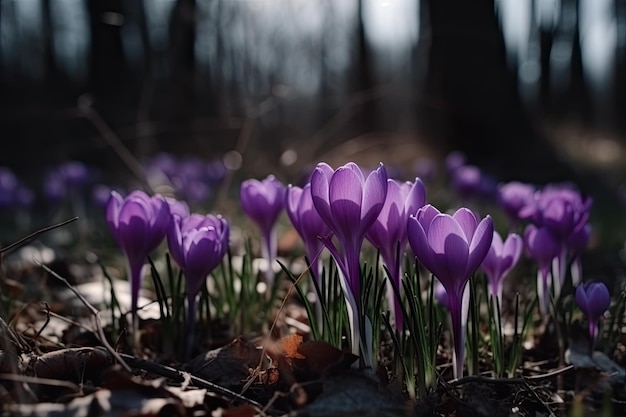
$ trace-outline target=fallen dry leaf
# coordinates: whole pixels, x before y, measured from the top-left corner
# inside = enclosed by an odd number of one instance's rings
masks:
[[[101,372],[113,364],[112,357],[109,352],[101,348],[84,347],[82,348],[72,348],[62,349],[44,354],[36,358],[31,365],[31,370],[34,375],[41,378],[68,380],[76,382],[82,382],[86,380],[99,379]]]
[[[307,341],[298,346],[297,353],[302,357],[297,357],[293,358],[294,365],[299,367],[314,377],[318,377],[323,375],[327,375],[337,370],[344,369],[348,369],[359,357],[349,352],[342,351],[327,343],[322,341]]]
[[[247,341],[240,337],[235,339],[229,344],[220,348],[212,350],[203,355],[196,356],[187,366],[188,371],[193,374],[206,380],[227,388],[240,386],[250,377],[250,369],[255,369],[261,363],[262,351],[256,344],[251,341]]]

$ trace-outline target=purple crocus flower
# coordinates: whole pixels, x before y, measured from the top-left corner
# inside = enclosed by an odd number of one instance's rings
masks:
[[[447,171],[451,174],[458,168],[465,165],[467,161],[465,154],[459,151],[452,151],[446,155],[444,163]]]
[[[269,288],[272,288],[274,279],[273,268],[273,263],[276,257],[276,234],[274,228],[276,221],[284,206],[284,198],[286,190],[285,186],[273,176],[270,175],[261,181],[254,179],[248,179],[241,184],[240,191],[240,203],[243,210],[257,225],[260,229],[262,237],[262,247],[264,258],[268,263],[268,268],[266,276]]]
[[[363,241],[368,230],[376,220],[383,207],[387,194],[387,171],[382,163],[365,178],[359,166],[350,162],[334,171],[327,163],[319,163],[313,172],[311,178],[311,192],[314,206],[322,218],[337,238],[342,248],[341,254],[329,237],[321,240],[331,253],[341,271],[340,280],[344,296],[347,302],[351,319],[352,341],[352,351],[358,354],[360,338],[360,279],[360,253]],[[366,364],[370,361],[369,352],[365,352]]]
[[[497,306],[502,306],[502,298],[503,280],[520,259],[523,247],[523,241],[521,237],[514,233],[509,234],[504,242],[498,232],[494,230],[491,246],[481,266],[481,267],[488,279],[488,289],[494,305],[493,312],[497,315]],[[496,316],[496,323],[500,326],[500,317]]]
[[[323,247],[323,245],[319,237],[328,237],[332,233],[330,229],[320,216],[313,204],[311,192],[311,186],[309,182],[303,188],[290,185],[288,186],[285,198],[285,208],[288,216],[292,224],[302,239],[304,244],[306,255],[310,264],[310,271],[314,279],[319,279],[319,277],[321,259],[319,255]]]
[[[95,171],[82,162],[78,161],[69,161],[58,166],[47,173],[44,183],[44,194],[48,201],[57,204],[69,196],[73,199],[73,204],[78,204],[79,199],[76,198],[86,186],[94,181]],[[85,210],[80,207],[73,207],[79,213]]]
[[[131,284],[131,308],[133,315],[133,320],[136,326],[136,318],[137,304],[141,282],[141,271],[149,254],[158,247],[165,237],[171,221],[169,205],[162,196],[156,195],[151,197],[141,191],[134,191],[124,198],[116,191],[112,191],[106,206],[106,220],[113,237],[125,254],[129,264]]]
[[[507,215],[512,225],[515,224],[524,218],[523,213],[526,208],[534,204],[536,189],[534,185],[529,184],[516,181],[512,181],[498,185],[497,200],[499,205]]]
[[[190,216],[190,211],[189,207],[187,203],[170,197],[166,197],[165,200],[169,204],[170,208],[170,212],[172,216],[178,216],[182,218],[186,218],[186,217]]]
[[[560,249],[553,262],[554,266],[557,271],[557,277],[553,281],[555,296],[558,297],[566,275],[566,268],[568,264],[568,259],[571,255],[568,251],[568,239],[579,232],[587,223],[590,216],[590,210],[592,203],[592,199],[583,197],[576,187],[570,184],[553,184],[545,187],[536,195],[534,208],[527,213],[535,225],[547,227],[560,245]]]
[[[58,172],[63,179],[64,182],[67,187],[73,189],[79,189],[93,181],[93,172],[89,167],[82,162],[78,161],[68,161],[58,167]]]
[[[150,183],[155,182],[161,184],[163,179],[165,178],[169,179],[176,174],[178,167],[178,161],[174,155],[166,152],[162,152],[155,155],[144,164],[146,174]]]
[[[556,184],[547,186],[542,190],[537,199],[537,210],[541,220],[539,222],[547,227],[560,239],[564,239],[577,229],[583,226],[589,219],[592,200],[590,197],[584,198],[578,190],[572,186],[566,184],[562,185]]]
[[[548,228],[540,227],[531,224],[526,227],[524,234],[524,241],[526,250],[536,263],[538,267],[537,280],[537,290],[540,313],[544,316],[548,314],[551,289],[554,279],[551,279],[552,260],[559,254],[560,248],[559,244]]]
[[[473,212],[466,208],[460,208],[452,215],[442,213],[433,206],[428,204],[418,210],[415,216],[410,216],[408,222],[408,240],[413,251],[422,264],[439,279],[445,288],[448,296],[448,305],[451,317],[455,352],[453,364],[456,378],[462,377],[463,373],[464,348],[466,325],[463,302],[463,295],[467,282],[483,261],[491,245],[493,234],[493,221],[489,215],[479,222]]]
[[[589,346],[590,354],[592,354],[598,334],[598,324],[599,320],[610,305],[611,298],[607,286],[602,282],[590,282],[588,283],[579,285],[576,289],[575,296],[576,303],[587,318],[589,322]]]
[[[188,157],[179,161],[177,165],[176,172],[170,175],[170,179],[178,195],[190,203],[195,204],[206,202],[209,198],[212,192],[211,186],[208,181],[207,170],[208,163],[197,157]]]
[[[187,350],[188,354],[192,347],[196,316],[196,302],[197,296],[208,275],[220,264],[228,249],[229,237],[229,228],[228,223],[222,216],[193,214],[184,217],[174,214],[167,235],[168,246],[172,257],[184,273],[186,284],[187,308],[187,331],[188,337]]]
[[[425,204],[425,189],[421,179],[417,178],[414,182],[405,182],[401,184],[392,179],[387,179],[387,195],[382,209],[376,220],[366,233],[366,237],[380,252],[383,262],[390,274],[390,278],[398,289],[403,289],[400,283],[402,274],[401,263],[407,242],[407,222],[409,214],[414,213]],[[395,295],[392,284],[388,281],[387,292],[388,300],[397,329],[402,330],[403,320],[399,299]]]
[[[478,196],[481,185],[481,172],[478,167],[471,165],[461,165],[452,171],[451,185],[454,189],[462,198],[466,199]]]
[[[15,201],[15,192],[19,185],[19,181],[17,177],[11,169],[6,167],[0,167],[0,208],[10,208],[14,205]]]

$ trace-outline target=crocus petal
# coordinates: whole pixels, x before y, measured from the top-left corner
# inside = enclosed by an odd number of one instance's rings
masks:
[[[118,235],[121,239],[120,245],[124,250],[128,257],[137,258],[142,258],[148,255],[148,243],[147,238],[150,232],[147,218],[149,214],[146,212],[146,207],[138,202],[132,201],[127,201],[120,209],[118,220]]]
[[[163,240],[167,233],[171,220],[170,206],[161,195],[155,195],[150,200],[150,204],[153,211],[152,217],[150,219],[150,233],[148,239],[148,244],[147,251],[151,252],[157,248]]]
[[[550,266],[554,258],[558,255],[560,248],[556,240],[547,228],[543,227],[537,227],[531,224],[526,227],[524,234],[524,239],[525,245],[532,258],[536,261],[540,268],[546,268]]]
[[[171,256],[174,260],[181,268],[185,269],[185,259],[184,254],[182,248],[182,244],[183,236],[181,230],[181,225],[182,219],[178,215],[174,215],[167,234],[168,248]]]
[[[292,224],[301,236],[302,232],[299,214],[299,208],[303,190],[302,188],[295,186],[289,185],[285,197],[285,208],[288,216]]]
[[[331,212],[339,233],[346,234],[340,238],[346,238],[347,235],[356,233],[361,217],[361,206],[363,195],[363,185],[358,175],[351,169],[339,167],[333,176],[329,185],[329,195]]]
[[[408,214],[412,214],[416,213],[417,209],[425,205],[426,197],[426,193],[424,185],[420,178],[416,178],[414,184],[410,187],[407,197],[406,195],[405,212]]]
[[[430,270],[442,281],[448,292],[457,292],[459,288],[462,288],[466,278],[465,274],[469,252],[469,247],[464,232],[456,221],[450,216],[441,214],[435,217],[432,222],[428,231],[427,237],[431,247],[434,264],[434,270]]]
[[[365,177],[364,177],[361,169],[356,163],[352,162],[349,162],[342,167],[343,168],[348,169],[354,172],[360,180],[360,182],[362,185],[365,181]]]
[[[312,173],[310,184],[311,184],[311,192],[313,203],[320,216],[327,225],[334,228],[335,223],[331,212],[329,196],[329,183],[333,173],[332,168],[324,163],[320,163]]]
[[[478,222],[474,213],[470,210],[466,208],[462,207],[457,210],[452,216],[456,221],[462,229],[467,240],[469,243],[472,239],[472,237],[476,230]]]
[[[588,287],[587,292],[587,296],[589,303],[588,313],[590,317],[598,318],[602,316],[607,309],[609,308],[610,304],[610,295],[608,290],[605,284],[600,282],[595,283],[591,283]]]
[[[502,251],[502,255],[508,262],[503,267],[503,274],[508,273],[513,266],[519,261],[523,247],[523,241],[521,237],[515,233],[511,233],[507,238],[504,244]]]
[[[441,214],[440,211],[433,206],[429,204],[422,207],[423,208],[418,209],[416,217],[423,227],[426,232],[432,222],[432,221],[437,215]]]
[[[423,265],[427,269],[432,272],[434,265],[432,254],[425,231],[422,225],[415,216],[411,215],[408,220],[407,225],[407,235],[410,247],[415,255]]]
[[[363,195],[360,219],[361,219],[361,224],[358,233],[360,234],[364,234],[378,216],[384,205],[387,194],[387,173],[385,168],[381,163],[379,168],[369,174],[363,188]]]
[[[111,232],[119,245],[120,243],[117,232],[118,227],[119,223],[119,212],[121,207],[123,203],[123,198],[119,193],[115,191],[111,191],[110,195],[106,204],[106,217],[107,223]]]
[[[493,237],[493,222],[491,217],[488,214],[478,225],[469,246],[469,258],[467,264],[467,272],[468,276],[474,273],[484,259],[491,245]]]
[[[197,282],[192,282],[190,286],[196,294],[200,288],[202,283],[206,277],[214,268],[218,266],[222,258],[218,256],[220,252],[218,246],[220,243],[217,237],[215,229],[208,227],[204,227],[191,232],[185,237],[188,242],[186,256],[186,268],[185,273],[188,278],[194,278]]]

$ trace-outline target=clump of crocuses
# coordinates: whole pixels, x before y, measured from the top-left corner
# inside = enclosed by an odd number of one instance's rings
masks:
[[[187,309],[187,356],[191,351],[194,339],[195,329],[197,297],[208,276],[221,262],[228,249],[229,237],[229,224],[222,216],[192,214],[185,217],[177,215],[172,215],[172,221],[168,231],[167,238],[170,254],[184,273],[186,285]]]
[[[492,242],[494,229],[492,218],[488,216],[479,221],[472,211],[466,208],[461,208],[451,215],[443,213],[428,203],[408,219],[408,240],[413,251],[421,263],[441,281],[447,293],[448,307],[451,318],[454,346],[453,363],[455,378],[463,377],[463,366],[465,351],[466,315],[462,310],[468,306],[463,305],[463,293],[470,277],[478,268],[485,258]]]
[[[589,336],[589,350],[590,356],[593,352],[599,331],[599,320],[609,307],[611,300],[609,291],[606,285],[602,282],[597,281],[579,285],[576,289],[575,298],[577,304],[588,320]]]
[[[376,220],[382,210],[387,194],[387,172],[382,163],[365,178],[359,166],[351,162],[334,170],[327,163],[319,163],[313,172],[311,178],[311,191],[313,203],[320,216],[335,235],[341,245],[339,249],[329,237],[322,237],[322,242],[329,250],[340,270],[340,281],[343,293],[347,303],[351,327],[351,344],[353,353],[359,354],[359,345],[363,343],[362,354],[367,366],[372,366],[371,347],[361,340],[361,310],[360,299],[361,275],[360,254],[362,245],[368,230]]]
[[[268,286],[270,290],[273,286],[274,280],[273,264],[277,255],[277,247],[275,225],[279,215],[283,209],[286,187],[277,179],[273,175],[269,175],[264,180],[260,181],[256,179],[248,179],[241,184],[240,191],[240,203],[243,210],[257,225],[261,232],[261,245],[264,259],[268,262],[268,266],[266,276]]]
[[[138,338],[137,304],[141,285],[142,269],[150,253],[156,249],[164,239],[169,228],[171,220],[170,207],[166,200],[161,195],[149,196],[141,191],[134,191],[124,198],[116,191],[112,191],[106,206],[106,217],[109,228],[116,242],[126,255],[130,272],[131,294],[131,309],[136,342]]]
[[[592,202],[591,198],[583,196],[581,192],[572,184],[551,184],[536,192],[532,203],[523,209],[521,216],[531,221],[538,228],[544,228],[550,234],[559,246],[559,250],[553,261],[555,273],[552,279],[552,285],[555,298],[559,297],[567,272],[567,267],[572,258],[576,258],[575,266],[576,270],[572,276],[575,280],[579,278],[581,266],[578,257],[587,244],[590,236],[590,230],[588,224]],[[572,283],[577,286],[577,281]]]

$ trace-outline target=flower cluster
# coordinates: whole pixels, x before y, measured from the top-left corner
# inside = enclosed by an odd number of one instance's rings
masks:
[[[0,167],[0,209],[27,208],[33,204],[34,200],[34,194],[32,190],[21,183],[21,182],[12,170],[6,167]]]
[[[59,165],[48,171],[44,181],[44,188],[43,190],[44,196],[49,203],[58,204],[73,195],[76,196],[81,194],[86,187],[93,184],[96,180],[98,176],[97,171],[93,168],[80,161],[69,161]]]
[[[540,310],[543,315],[548,313],[550,294],[558,298],[567,275],[567,266],[571,264],[570,275],[574,286],[578,285],[582,273],[580,255],[587,245],[591,235],[591,228],[588,222],[593,199],[584,196],[572,184],[552,184],[536,190],[532,185],[517,182],[500,185],[498,201],[513,223],[529,222],[524,231],[524,241],[527,252],[538,264],[537,286]]]
[[[469,201],[477,199],[491,199],[496,196],[497,184],[494,178],[489,175],[476,166],[468,164],[466,160],[465,155],[457,151],[449,153],[446,159],[446,166],[450,180],[450,184],[452,188],[463,201]]]
[[[494,233],[490,215],[481,220],[469,209],[462,208],[452,215],[441,213],[433,205],[426,205],[426,193],[422,181],[417,177],[414,182],[399,182],[389,177],[383,164],[365,176],[358,165],[350,163],[335,169],[321,162],[314,170],[308,183],[301,188],[289,186],[285,202],[289,217],[304,241],[308,258],[314,260],[321,248],[319,242],[328,249],[339,268],[341,285],[348,307],[351,329],[351,345],[354,352],[363,355],[367,365],[371,348],[361,337],[364,311],[361,305],[361,268],[360,255],[365,238],[378,249],[389,274],[388,298],[398,330],[402,330],[401,296],[394,291],[393,286],[400,289],[401,263],[407,242],[421,263],[442,281],[448,293],[456,349],[455,364],[457,375],[461,375],[464,352],[464,328],[462,305],[462,295],[468,281],[484,260],[490,248]],[[281,189],[272,176],[263,183],[252,179],[242,185],[242,207],[257,223],[266,237],[272,230],[279,207],[276,196]]]
[[[221,160],[207,161],[197,157],[189,156],[180,158],[168,153],[163,152],[155,155],[144,164],[147,180],[153,189],[158,190],[165,188],[171,189],[176,196],[194,206],[207,203],[215,193],[215,189],[222,181],[227,170]]]
[[[116,241],[127,257],[130,272],[131,292],[131,309],[135,330],[137,330],[137,315],[139,290],[141,285],[143,267],[149,256],[162,242],[167,236],[168,246],[172,257],[185,274],[188,312],[187,316],[188,340],[187,349],[191,349],[195,316],[196,298],[206,278],[221,262],[228,249],[229,237],[229,227],[227,222],[222,216],[190,214],[186,204],[175,200],[165,198],[160,195],[149,196],[141,191],[134,191],[124,198],[119,193],[112,191],[106,207],[107,223]]]
[[[520,260],[524,250],[536,262],[538,271],[537,287],[540,311],[547,314],[550,295],[559,296],[569,263],[573,264],[570,273],[575,285],[580,276],[579,258],[590,238],[589,216],[591,201],[571,186],[551,185],[539,189],[527,184],[515,182],[498,185],[496,201],[509,219],[511,228],[505,235],[498,232],[490,215],[481,216],[470,208],[462,207],[450,212],[443,212],[427,201],[425,185],[419,176],[412,181],[400,181],[391,177],[383,164],[365,174],[357,164],[350,162],[336,169],[322,162],[315,167],[303,186],[285,185],[271,174],[262,180],[248,179],[241,184],[239,197],[242,210],[260,230],[263,255],[269,264],[265,277],[269,285],[273,284],[272,266],[276,258],[276,225],[283,210],[302,240],[312,279],[322,283],[320,253],[326,248],[337,265],[342,294],[346,302],[352,352],[361,356],[366,366],[374,366],[371,341],[367,339],[367,306],[363,305],[361,257],[363,244],[367,240],[379,253],[387,273],[387,304],[398,336],[407,331],[404,322],[407,303],[415,302],[403,293],[403,261],[405,254],[412,256],[437,279],[436,296],[449,312],[454,352],[453,358],[454,376],[462,377],[469,302],[468,283],[479,269],[484,272],[494,313],[501,309],[504,280]],[[166,237],[170,254],[185,275],[186,283],[188,348],[192,345],[197,296],[207,277],[220,264],[228,249],[229,223],[219,215],[190,213],[188,206],[181,201],[135,191],[124,198],[112,191],[107,206],[107,221],[116,240],[128,258],[133,299],[132,310],[136,313],[142,266],[148,257]],[[451,155],[446,162],[458,192],[469,197],[476,195],[486,196],[494,190],[492,180],[465,162],[461,155]],[[590,321],[590,340],[596,340],[598,319],[610,301],[606,288],[596,284],[578,285],[576,301]],[[163,156],[162,165],[173,162]],[[497,326],[501,329],[500,317],[496,317]],[[523,233],[515,233],[518,226]]]

